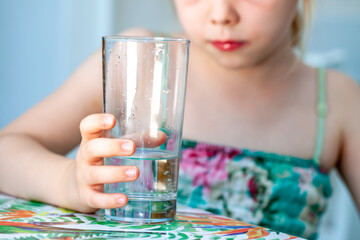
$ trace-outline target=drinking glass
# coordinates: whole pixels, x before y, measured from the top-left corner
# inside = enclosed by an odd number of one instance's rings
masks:
[[[118,156],[103,159],[105,165],[126,165],[137,166],[140,172],[139,178],[135,181],[109,184],[105,184],[104,189],[105,193],[125,193],[128,197],[128,204],[122,208],[110,209],[105,209],[105,216],[112,220],[131,222],[142,222],[149,223],[170,221],[174,219],[176,212],[176,201],[178,180],[179,160],[181,152],[181,143],[189,47],[189,41],[185,39],[149,37],[138,37],[104,36],[103,41],[103,102],[104,112],[113,114],[116,118],[115,127],[104,132],[104,136],[110,138],[123,138],[132,139],[136,145],[136,152],[131,156],[124,157]]]

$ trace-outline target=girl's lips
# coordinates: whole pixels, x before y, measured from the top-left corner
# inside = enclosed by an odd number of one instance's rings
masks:
[[[215,47],[221,51],[232,51],[237,49],[245,45],[247,43],[243,41],[212,41],[211,44]]]

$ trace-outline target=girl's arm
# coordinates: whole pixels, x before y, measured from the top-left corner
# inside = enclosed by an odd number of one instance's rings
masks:
[[[107,114],[100,114],[102,110],[102,61],[101,50],[99,50],[77,69],[75,73],[56,91],[44,100],[35,106],[0,132],[0,191],[14,196],[41,201],[60,206],[84,212],[92,212],[99,208],[114,208],[124,206],[127,202],[127,197],[120,193],[106,194],[102,192],[103,184],[125,181],[135,181],[140,173],[136,167],[126,166],[103,166],[102,159],[106,157],[131,155],[135,150],[135,144],[132,140],[100,138],[102,130],[112,128],[115,124],[114,116]],[[132,29],[123,33],[123,35],[139,36],[144,35],[151,35],[150,31],[143,29]],[[75,160],[62,156],[80,144]]]
[[[132,181],[136,179],[139,173],[136,168],[122,166],[110,167],[102,166],[102,156],[127,155],[134,153],[135,145],[130,141],[132,148],[122,148],[124,140],[116,139],[101,139],[101,130],[112,128],[115,124],[115,119],[112,115],[104,114],[91,114],[102,112],[102,74],[101,51],[98,51],[78,69],[62,87],[27,112],[0,132],[0,192],[28,199],[32,199],[84,212],[92,212],[99,208],[112,208],[124,206],[127,202],[127,197],[122,194],[102,194],[103,183],[127,181]],[[81,143],[75,160],[62,156],[79,144],[81,139]],[[128,169],[133,170],[130,177],[126,173]]]
[[[76,71],[60,88],[44,100],[36,105],[0,132],[0,191],[9,194],[20,197],[34,199],[58,205],[67,206],[66,181],[70,166],[73,161],[62,156],[74,148],[80,141],[79,122],[88,114],[101,111],[101,51],[98,51],[80,67]]]
[[[341,158],[338,165],[340,173],[348,187],[353,197],[359,211],[360,211],[360,88],[357,83],[348,78],[343,78],[341,82],[342,86],[341,99],[338,99],[342,102],[343,114],[342,118],[344,123]]]

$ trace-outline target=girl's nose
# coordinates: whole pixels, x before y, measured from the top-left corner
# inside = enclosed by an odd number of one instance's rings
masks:
[[[210,20],[211,24],[216,25],[231,26],[236,24],[239,22],[240,18],[236,10],[229,1],[230,0],[214,0],[211,2],[213,2],[211,11]]]

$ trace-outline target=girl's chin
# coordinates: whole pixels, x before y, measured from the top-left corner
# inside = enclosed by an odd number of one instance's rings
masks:
[[[243,52],[239,51],[226,52],[222,52],[212,49],[207,49],[208,54],[207,55],[212,59],[215,64],[216,65],[220,66],[225,69],[234,70],[239,70],[250,67],[257,64],[253,57],[249,57],[249,55]]]
[[[233,58],[227,57],[222,57],[224,58],[218,57],[213,57],[214,61],[220,66],[225,69],[232,70],[243,70],[247,68],[250,68],[256,65],[256,63],[252,62],[248,59]]]

